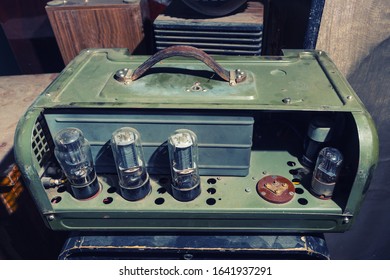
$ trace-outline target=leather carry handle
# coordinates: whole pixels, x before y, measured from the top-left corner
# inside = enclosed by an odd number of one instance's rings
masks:
[[[203,51],[194,47],[190,46],[184,46],[178,45],[176,46],[172,46],[162,50],[153,55],[137,68],[131,75],[130,80],[135,81],[138,79],[147,71],[157,63],[164,59],[176,56],[178,56],[194,58],[202,62],[212,69],[219,77],[233,85],[240,82],[245,80],[246,76],[241,70],[229,71],[225,69],[220,65],[210,56]]]

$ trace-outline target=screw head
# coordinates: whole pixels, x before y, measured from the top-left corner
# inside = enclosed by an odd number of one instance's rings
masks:
[[[245,192],[249,193],[250,191],[251,193],[251,189],[249,188],[245,188]]]
[[[130,75],[131,77],[132,72],[127,68],[123,68],[116,71],[115,75],[115,79],[119,82],[125,83],[126,84],[130,84],[131,80]]]
[[[55,218],[56,217],[52,214],[48,216],[48,220],[50,221],[53,221]]]
[[[343,222],[343,224],[348,224],[350,222],[350,218],[348,217],[344,217]]]

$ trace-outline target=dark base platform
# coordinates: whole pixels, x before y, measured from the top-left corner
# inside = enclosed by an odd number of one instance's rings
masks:
[[[323,235],[283,235],[279,236],[269,235],[251,235],[247,236],[237,235],[210,236],[204,235],[160,235],[156,236],[148,235],[111,235],[98,235],[78,233],[68,238],[59,256],[60,260],[97,259],[216,259],[329,259],[329,253]]]

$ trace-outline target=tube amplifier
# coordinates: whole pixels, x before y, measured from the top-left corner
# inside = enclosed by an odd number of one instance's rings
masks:
[[[54,230],[113,230],[165,232],[171,231],[188,232],[341,232],[349,229],[358,212],[378,159],[378,139],[374,123],[361,101],[325,53],[321,51],[286,50],[284,56],[262,57],[212,57],[194,47],[175,46],[164,49],[151,57],[130,55],[126,49],[87,49],[75,58],[29,108],[18,124],[15,139],[15,155],[27,187],[48,226]]]

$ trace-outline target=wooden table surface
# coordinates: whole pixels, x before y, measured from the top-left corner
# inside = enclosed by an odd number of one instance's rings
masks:
[[[0,164],[6,156],[12,151],[14,140],[14,135],[17,124],[19,120],[23,115],[27,109],[41,92],[53,81],[58,74],[41,74],[37,75],[4,76],[0,77],[0,132]],[[0,170],[1,174],[3,170]]]

